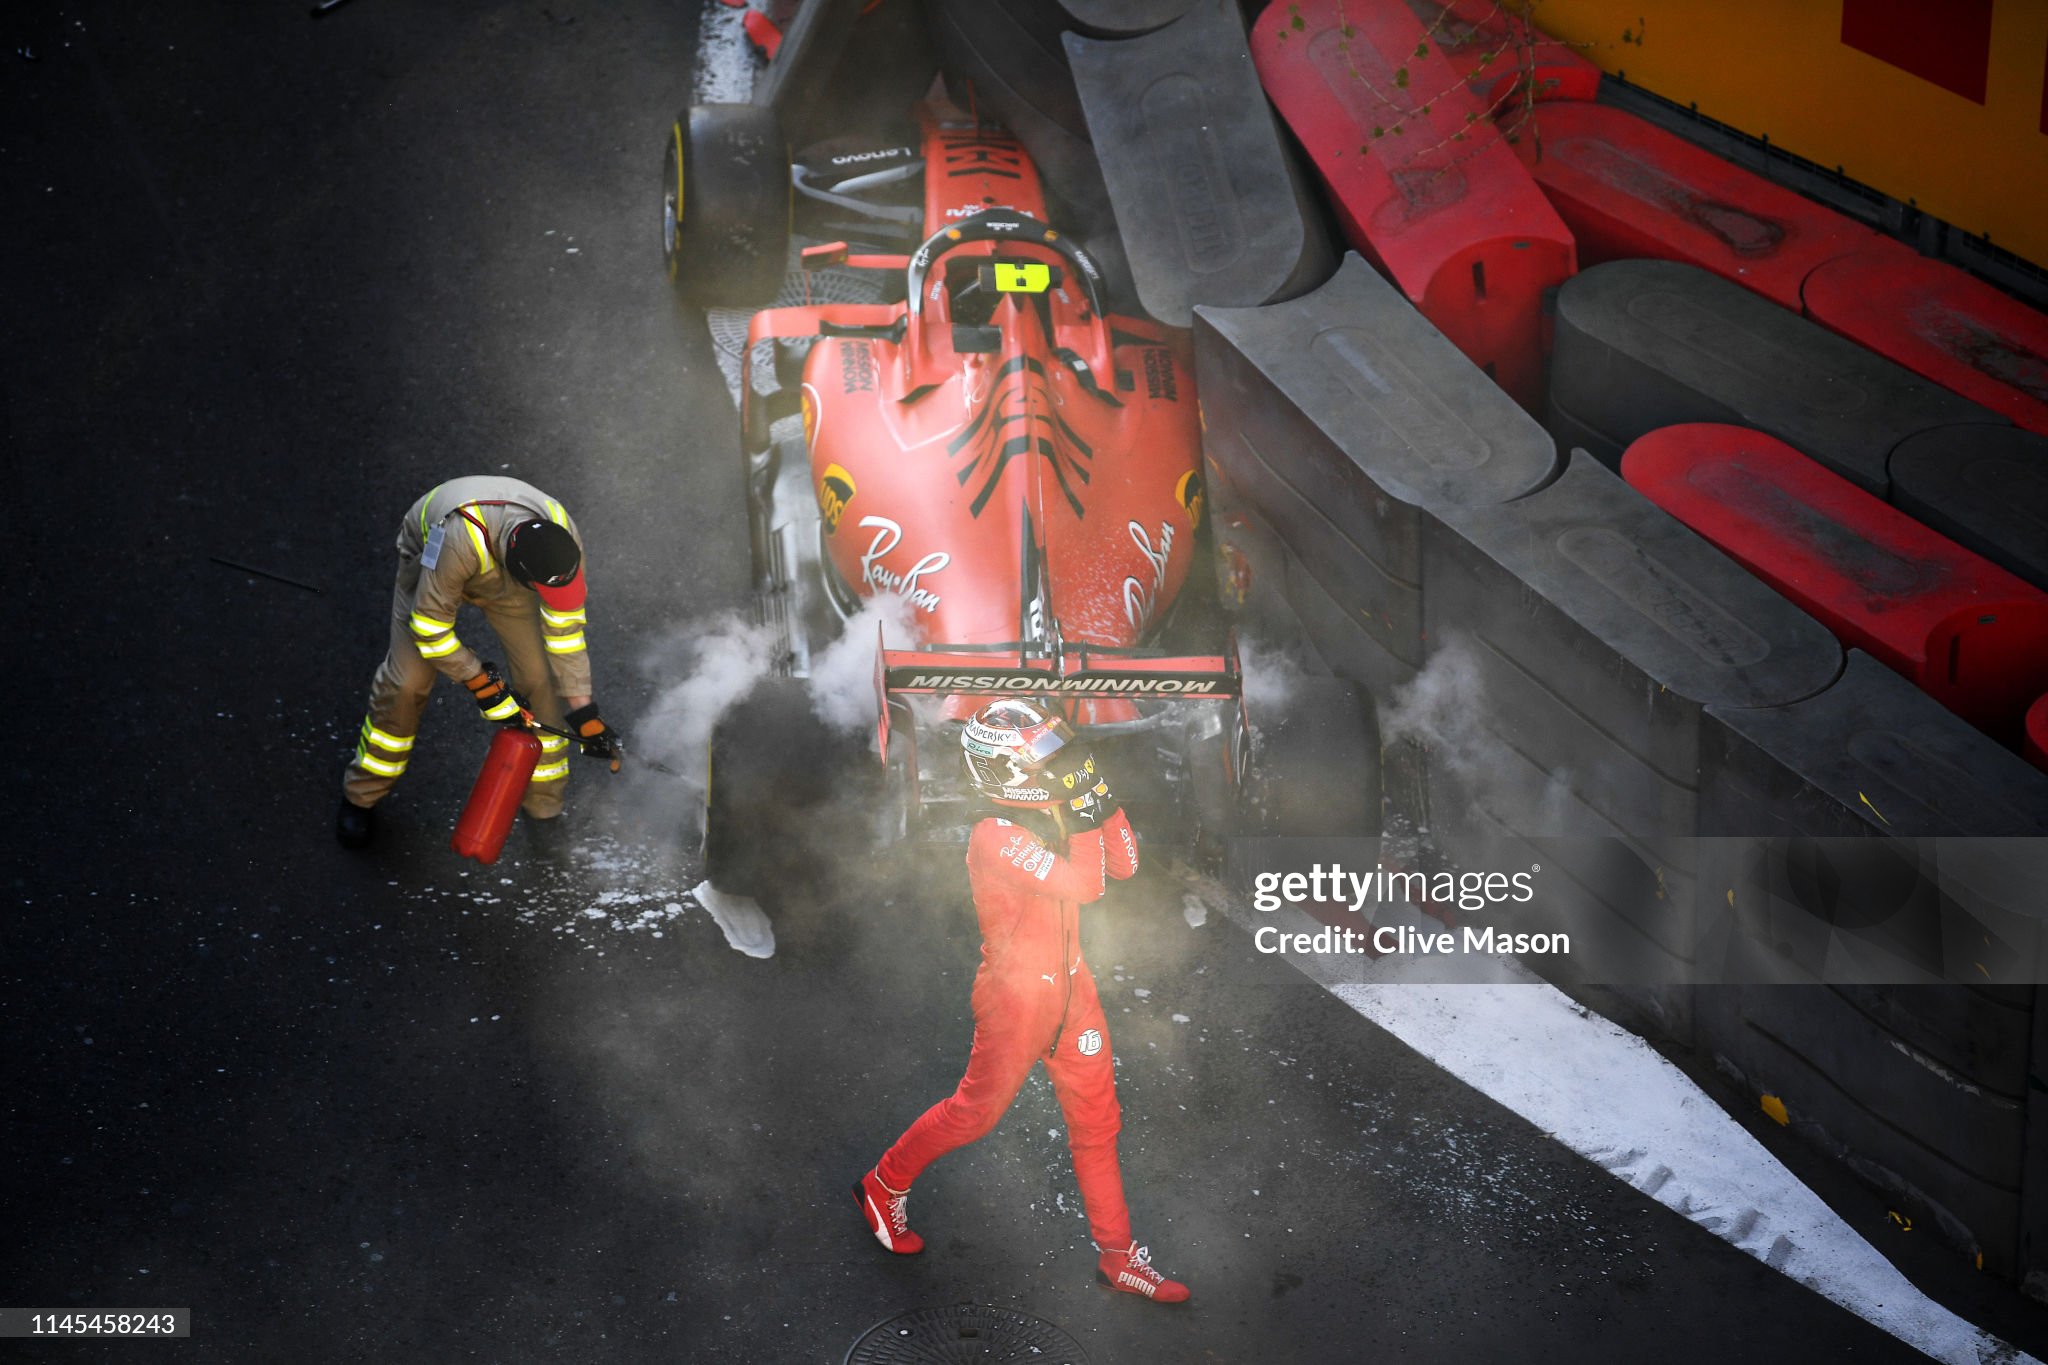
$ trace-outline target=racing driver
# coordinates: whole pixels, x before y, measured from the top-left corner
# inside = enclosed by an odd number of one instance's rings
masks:
[[[907,1195],[914,1181],[934,1160],[991,1132],[1017,1094],[1035,1062],[1043,1060],[1065,1118],[1076,1175],[1098,1255],[1098,1276],[1111,1288],[1166,1303],[1187,1301],[1189,1288],[1162,1275],[1132,1236],[1117,1152],[1120,1119],[1110,1041],[1095,982],[1081,955],[1078,908],[1103,896],[1107,877],[1127,879],[1137,870],[1138,850],[1132,828],[1093,757],[1080,751],[1068,722],[1026,701],[1006,698],[983,706],[962,732],[966,765],[977,794],[1005,812],[980,819],[972,830],[966,861],[982,939],[982,958],[972,990],[975,1029],[969,1063],[955,1091],[921,1115],[852,1189],[871,1231],[884,1248],[902,1255],[922,1251],[924,1240],[907,1225]]]

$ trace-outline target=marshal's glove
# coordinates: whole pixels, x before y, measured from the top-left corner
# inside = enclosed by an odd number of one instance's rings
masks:
[[[486,662],[479,673],[465,681],[479,709],[487,720],[510,724],[523,724],[522,714],[526,709],[524,702],[502,680],[495,665]]]
[[[1053,784],[1055,795],[1063,805],[1067,822],[1076,832],[1096,829],[1118,809],[1119,803],[1113,795],[1094,758],[1091,754],[1083,762],[1080,767],[1057,775]]]
[[[618,771],[624,751],[620,734],[603,720],[595,703],[590,703],[566,713],[566,723],[580,741],[582,752],[586,755],[609,760],[614,772]]]

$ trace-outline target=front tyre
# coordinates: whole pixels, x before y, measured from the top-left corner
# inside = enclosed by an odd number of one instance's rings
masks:
[[[672,123],[663,157],[662,232],[664,266],[671,283],[688,302],[705,307],[753,308],[772,303],[786,275],[792,193],[788,150],[773,110],[752,105],[718,104],[688,108]]]

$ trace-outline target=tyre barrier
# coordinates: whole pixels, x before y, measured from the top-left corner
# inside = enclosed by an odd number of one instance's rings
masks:
[[[1348,242],[1388,275],[1408,299],[1468,357],[1528,410],[1538,408],[1544,395],[1544,293],[1572,275],[1575,259],[1571,235],[1487,116],[1488,110],[1441,57],[1415,57],[1429,46],[1424,25],[1399,3],[1341,4],[1337,0],[1270,5],[1254,26],[1251,51],[1266,91],[1316,166]]]
[[[1432,737],[1445,760],[1431,765],[1425,823],[1438,843],[1464,866],[1513,867],[1527,837],[1585,841],[1548,849],[1542,865],[1573,885],[1569,892],[1543,898],[1546,913],[1582,929],[1598,924],[1569,966],[1587,981],[1678,983],[1696,978],[1703,925],[1693,835],[1699,832],[1705,708],[1755,709],[1782,705],[1823,691],[1842,669],[1843,651],[1828,632],[1584,454],[1574,454],[1560,479],[1527,497],[1495,507],[1447,509],[1425,547],[1425,631],[1457,702],[1452,730]],[[1667,1002],[1644,1001],[1676,1029]],[[1399,738],[1399,704],[1384,724]]]
[[[1906,1225],[1933,1231],[1983,1270],[2015,1281],[2025,1277],[2048,1225],[2024,1231],[2023,1196],[2041,1182],[2048,1151],[2023,1076],[2030,1032],[2038,1026],[2034,987],[1704,987],[1694,996],[1700,1051],[1753,1094],[1776,1097],[1792,1130],[1879,1190]]]
[[[1708,780],[1699,828],[1706,835],[1799,835],[1834,838],[1887,834],[1899,837],[2040,837],[2048,834],[2048,779],[1940,706],[1891,669],[1859,650],[1851,650],[1841,679],[1817,695],[1769,708],[1709,707],[1712,725],[1701,761]]]
[[[1344,671],[1383,695],[1424,663],[1423,546],[1439,508],[1504,502],[1536,490],[1555,475],[1558,457],[1548,435],[1360,258],[1349,253],[1335,276],[1319,289],[1294,301],[1257,308],[1199,308],[1196,313],[1195,364],[1203,405],[1206,451],[1221,518],[1235,499],[1268,526],[1287,527],[1292,546],[1283,591],[1322,653],[1342,653],[1352,666]]]
[[[1327,279],[1336,259],[1304,177],[1280,135],[1254,70],[1234,0],[1197,0],[1180,19],[1143,37],[1106,41],[1068,33],[1064,43],[1139,301],[1151,316],[1172,326],[1189,327],[1194,305],[1249,306],[1293,296]]]
[[[1803,291],[1805,313],[1818,323],[2036,433],[2048,435],[2048,317],[1949,264],[1893,248],[1856,253],[1825,264],[1806,279]]]
[[[1797,313],[1801,308],[1801,284],[1821,264],[1864,250],[1897,259],[1918,259],[1910,249],[1625,111],[1606,105],[1579,103],[1548,107],[1541,116],[1542,140],[1524,139],[1516,145],[1521,158],[1575,239],[1580,269],[1623,258],[1678,261],[1704,269]]]
[[[1746,428],[1715,424],[1689,424],[1659,429],[1630,444],[1620,466],[1625,481],[1830,629],[1844,645],[1868,652],[1986,734],[2016,747],[2026,707],[2048,687],[2048,596],[1824,468],[1784,443]]]
[[[1538,102],[1594,100],[1598,95],[1601,76],[1599,67],[1566,42],[1551,37],[1491,0],[1407,0],[1407,7],[1423,25],[1434,50],[1441,53],[1478,101],[1496,118],[1504,121],[1519,115],[1527,93]]]
[[[2039,885],[1957,836],[2048,836],[2048,779],[1863,651],[1843,648],[1816,622],[1583,454],[1555,481],[1525,471],[1523,437],[1464,385],[1474,380],[1375,303],[1377,279],[1349,261],[1325,289],[1283,306],[1197,312],[1196,349],[1218,539],[1250,560],[1245,601],[1264,620],[1279,597],[1335,673],[1367,684],[1379,699],[1388,802],[1463,866],[1499,869],[1542,858],[1547,912],[1584,927],[1570,960],[1534,960],[1563,983],[1631,982],[1608,1000],[1786,1106],[1792,1126],[1999,1274],[2048,1279],[2048,1094],[2026,1079],[2027,1056],[2048,1056],[2044,991],[1983,979],[2039,959]],[[1435,412],[1461,413],[1471,431],[1419,424],[1434,450],[1453,452],[1447,492],[1477,506],[1415,496],[1436,462],[1367,433]],[[1785,988],[1682,983],[1813,979],[1804,968],[1877,961],[1903,980],[1974,980],[1978,985]],[[1733,321],[1696,307],[1667,352],[1684,360],[1746,336]],[[1365,350],[1337,365],[1344,326],[1384,338],[1398,365]],[[1802,320],[1698,271],[1658,264],[1681,283],[1702,279],[1772,316]],[[1868,858],[1840,859],[1822,840],[1876,835]],[[1744,861],[1760,836],[1791,836],[1773,864]],[[1899,440],[1897,419],[1879,424],[1879,462]],[[1420,629],[1387,630],[1394,609],[1420,616]],[[2037,743],[2048,745],[2048,701],[2033,710]],[[1878,916],[1864,903],[1872,875],[1887,891]],[[1953,418],[1958,400],[1934,394],[1935,417]],[[1725,359],[1717,372],[1767,388]],[[1403,754],[1423,755],[1411,784]],[[1550,835],[1604,836],[1557,845]]]
[[[1871,493],[1888,496],[1890,454],[1907,438],[1942,425],[2002,422],[1998,416],[1807,320],[1697,267],[1665,261],[1614,261],[1584,270],[1558,291],[1550,381],[1550,414],[1557,430],[1590,435],[1582,446],[1612,469],[1627,445],[1657,428],[1694,421],[1749,426],[1784,441]]]
[[[1976,732],[1875,659],[1852,649],[1842,680],[1816,697],[1766,710],[1709,709],[1705,828],[1832,837],[1884,834],[1863,858],[1844,857],[1844,845],[1792,839],[1769,865],[1729,869],[1727,899],[1739,930],[1730,940],[1751,983],[1779,964],[1790,978],[1849,961],[1905,982],[2004,978],[2014,984],[1851,986],[1704,985],[1694,992],[1694,1045],[1756,1094],[1779,1097],[1795,1130],[1832,1155],[1993,1272],[2020,1279],[2048,1248],[2048,1217],[2027,1214],[2028,1202],[2048,1199],[2048,1110],[2028,1114],[2029,1033],[2048,1021],[2021,966],[2039,959],[2038,884],[1984,860],[1988,841],[1949,843],[1949,836],[2048,836],[2048,779]]]
[[[1889,466],[1894,506],[2039,588],[2048,589],[2048,437],[2013,427],[1969,424],[1939,427],[1910,437],[1894,450]]]
[[[1095,37],[1118,38],[1138,36],[1163,27],[1179,19],[1197,4],[1199,0],[1059,0],[1059,7],[1073,30]]]
[[[1870,655],[1851,649],[1842,679],[1819,696],[1765,710],[1710,709],[1701,828],[1710,834],[1789,836],[1767,856],[1722,867],[1721,885],[1738,927],[1731,975],[1747,980],[1814,981],[1829,973],[1912,983],[2023,984],[2036,972],[2045,945],[2039,904],[2037,840],[2048,835],[2048,777],[1969,726]]]

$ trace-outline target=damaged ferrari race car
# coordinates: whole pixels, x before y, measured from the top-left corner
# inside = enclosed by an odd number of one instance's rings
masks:
[[[1186,333],[1109,309],[1102,272],[1084,246],[1054,228],[1038,170],[1012,135],[941,100],[919,106],[914,134],[870,143],[829,142],[789,159],[768,109],[701,105],[676,121],[665,160],[664,241],[670,277],[694,304],[758,306],[784,287],[791,233],[807,239],[790,291],[805,299],[822,272],[871,278],[875,302],[772,307],[753,315],[740,360],[741,450],[758,609],[779,640],[779,673],[721,723],[713,742],[704,831],[708,875],[719,890],[758,895],[787,870],[790,831],[820,837],[819,811],[858,809],[872,819],[821,832],[833,840],[962,839],[971,820],[958,729],[991,696],[1026,695],[1056,702],[1113,770],[1134,822],[1148,837],[1210,850],[1227,833],[1369,834],[1378,828],[1377,739],[1369,709],[1348,682],[1297,678],[1284,696],[1246,698],[1234,638],[1217,606],[1203,520],[1200,426]],[[915,638],[911,649],[874,648],[877,721],[872,735],[836,736],[814,715],[803,679],[870,598],[894,596]]]

